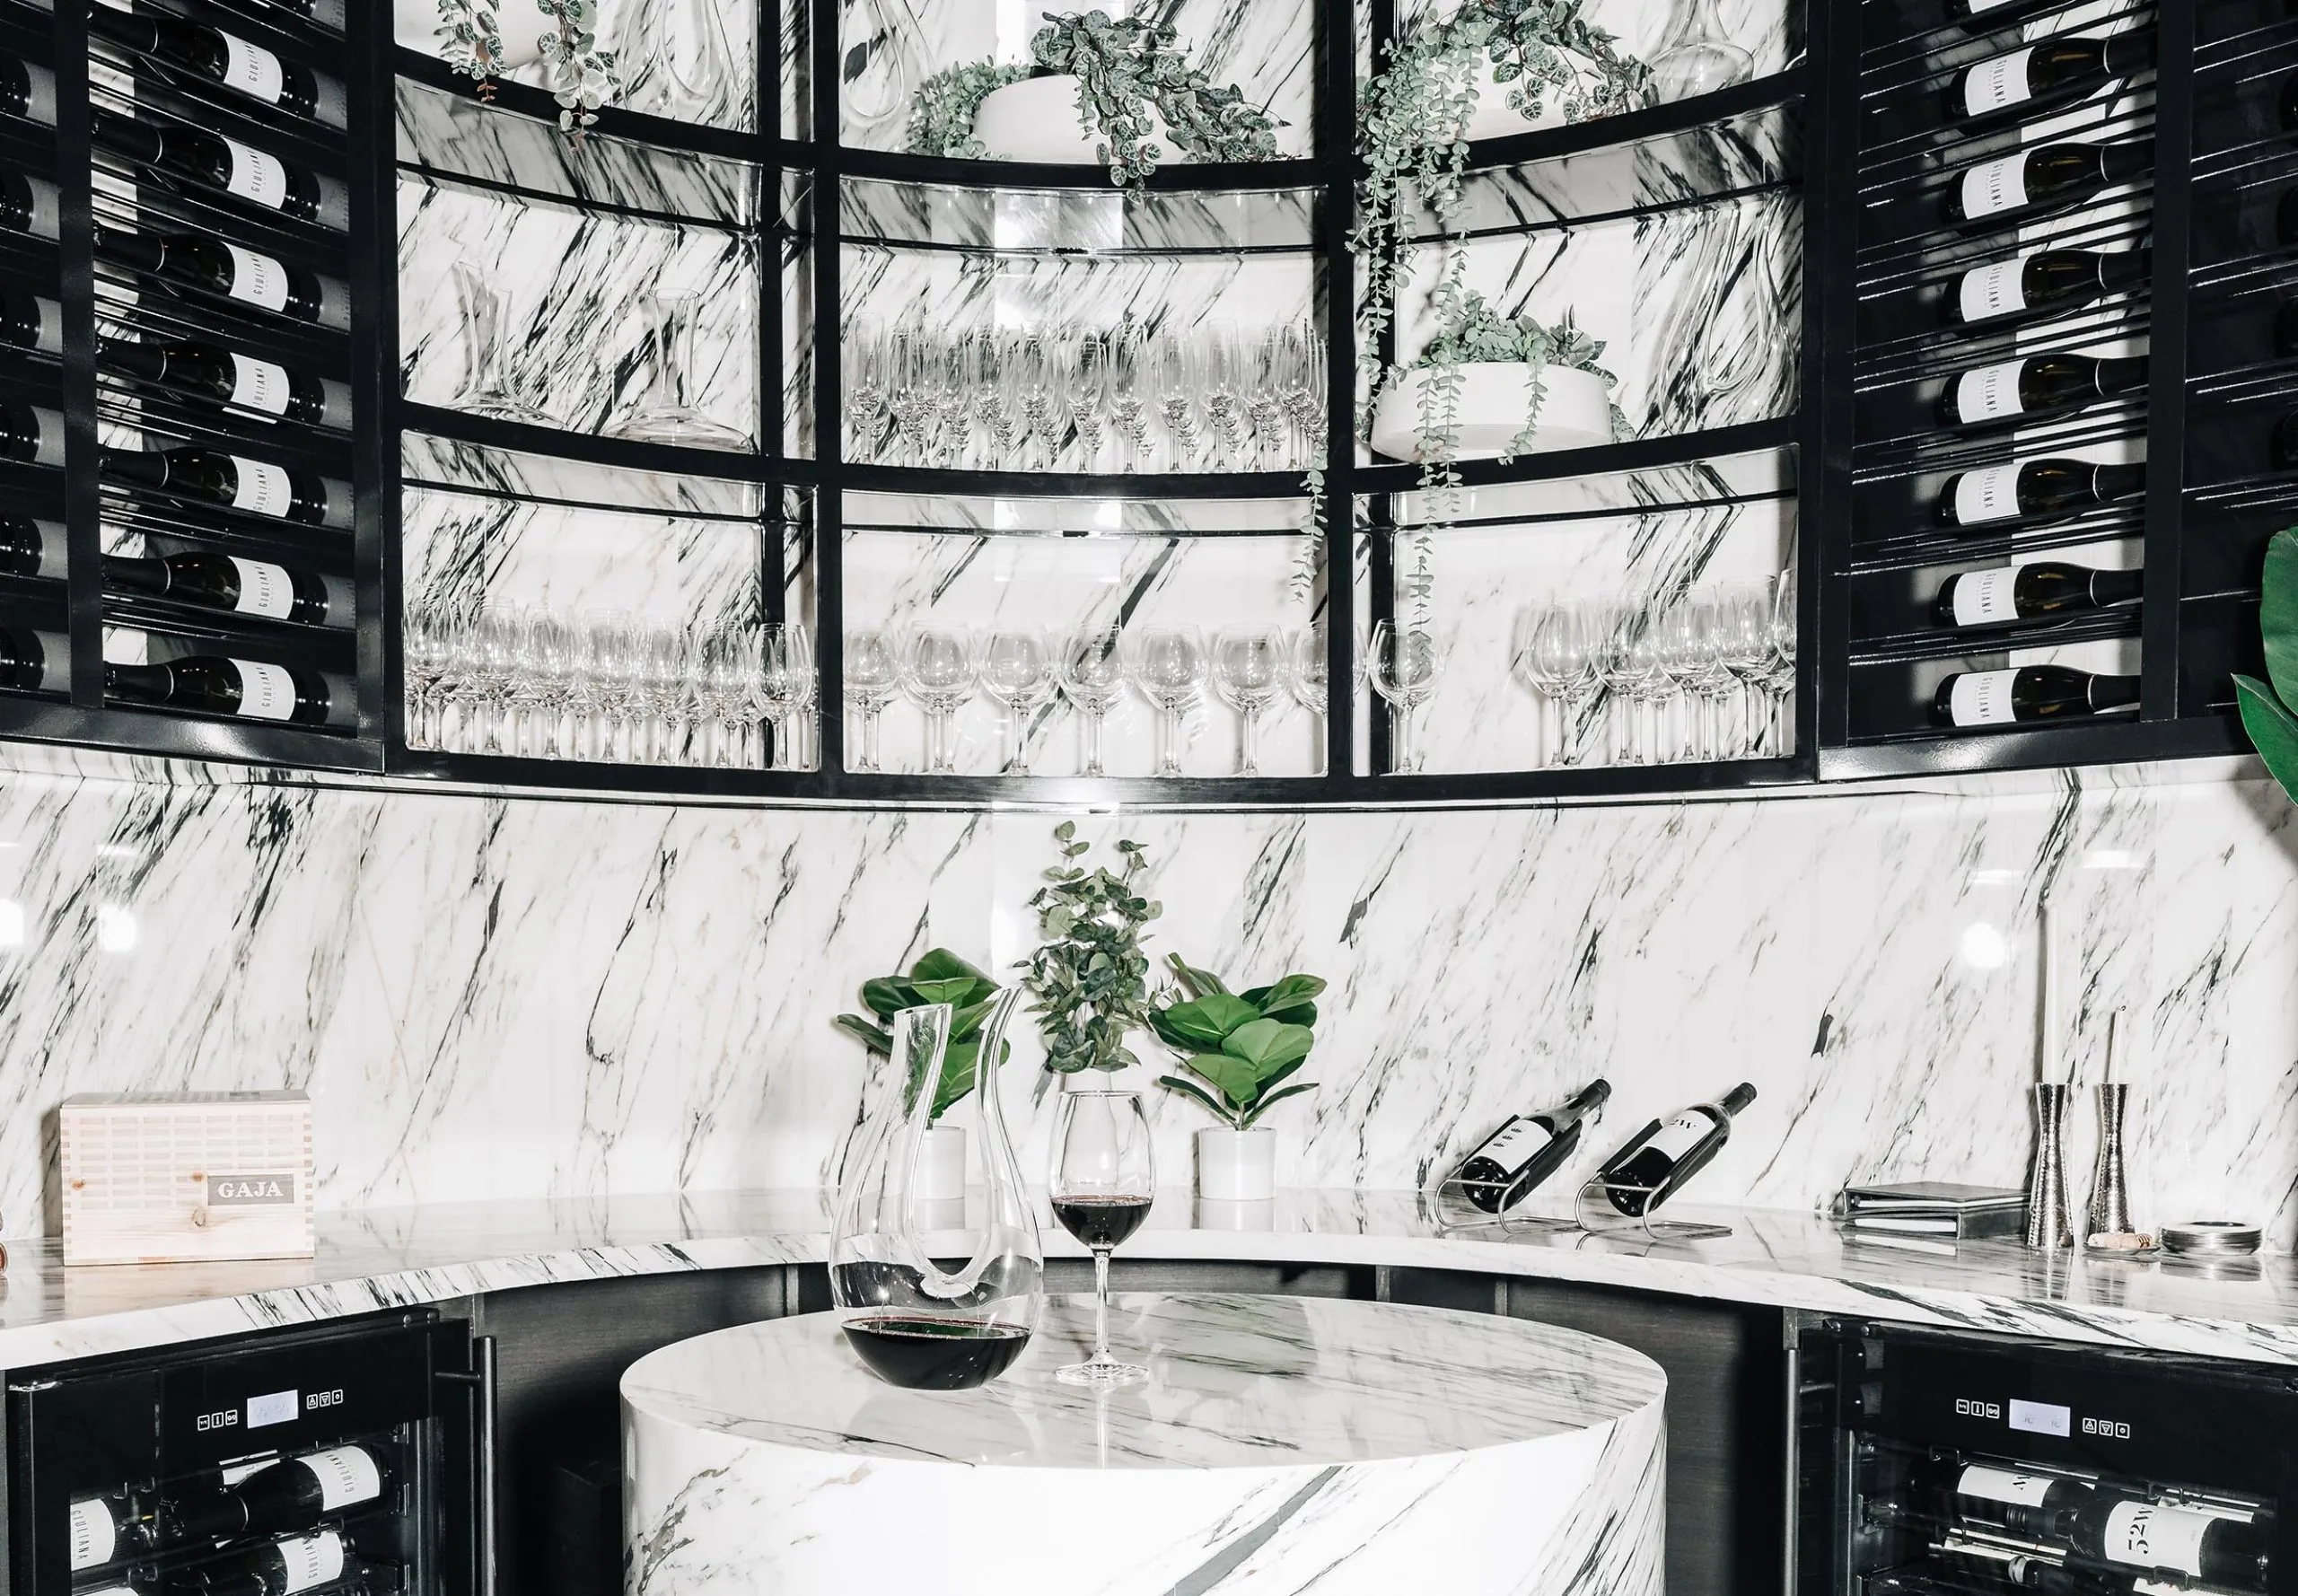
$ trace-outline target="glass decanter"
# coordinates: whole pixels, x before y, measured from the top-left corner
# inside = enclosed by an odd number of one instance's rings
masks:
[[[729,450],[748,450],[752,443],[748,434],[712,419],[689,403],[689,386],[693,370],[694,336],[699,302],[696,294],[656,294],[647,297],[653,368],[649,387],[631,413],[608,429],[609,436],[646,442]]]
[[[1006,1371],[1025,1348],[1043,1302],[1043,1254],[1038,1230],[999,1107],[996,1081],[1005,1028],[1021,995],[1016,987],[995,998],[971,1057],[951,1057],[952,1007],[943,1004],[902,1010],[891,1019],[893,1044],[881,1092],[864,1123],[838,1197],[830,1250],[830,1285],[840,1329],[864,1365],[890,1384],[934,1390],[978,1387]],[[917,1192],[917,1172],[945,1072],[970,1070],[977,1075],[973,1099],[983,1190],[980,1221],[968,1261],[953,1273],[942,1270],[926,1250],[926,1232],[954,1230]]]
[[[455,261],[452,272],[463,332],[464,368],[460,384],[449,407],[471,415],[556,428],[565,425],[549,412],[519,396],[512,379],[503,335],[507,295],[490,282],[486,271],[475,262],[465,259]]]
[[[617,53],[634,85],[624,103],[628,110],[684,122],[713,126],[731,126],[739,108],[739,82],[734,56],[719,17],[719,0],[636,0],[626,9],[617,37]]]
[[[1731,41],[1721,20],[1718,0],[1679,0],[1679,11],[1663,33],[1669,43],[1651,62],[1654,94],[1662,102],[1679,101],[1714,92],[1748,80],[1753,75],[1752,53]]]

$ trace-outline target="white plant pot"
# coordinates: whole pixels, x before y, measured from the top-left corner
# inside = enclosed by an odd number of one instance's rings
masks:
[[[1098,164],[1100,138],[1083,125],[1077,106],[1078,79],[1068,74],[1022,80],[990,92],[978,105],[973,126],[974,136],[997,158],[1031,162],[1057,164]],[[1185,163],[1190,157],[1173,145],[1154,105],[1149,107],[1150,139],[1161,148],[1160,164]]]
[[[1273,1199],[1275,1189],[1276,1139],[1274,1131],[1264,1129],[1240,1131],[1223,1128],[1206,1128],[1196,1132],[1197,1195],[1201,1198],[1222,1203],[1258,1203]]]
[[[967,1169],[967,1137],[963,1127],[938,1126],[927,1130],[914,1176],[913,1196],[919,1202],[933,1204],[963,1201],[965,1194]]]
[[[1275,1228],[1275,1200],[1239,1201],[1199,1197],[1194,1202],[1193,1228],[1204,1231],[1250,1232],[1270,1232]]]
[[[1457,459],[1496,459],[1523,427],[1528,403],[1529,368],[1520,362],[1474,362],[1459,367],[1461,383],[1456,411]],[[1573,368],[1548,366],[1540,373],[1545,397],[1526,452],[1541,452],[1600,445],[1612,443],[1609,391],[1601,378]],[[1416,368],[1384,390],[1375,408],[1372,443],[1381,453],[1406,460],[1417,459],[1421,393],[1428,373]]]
[[[539,42],[548,22],[531,5],[513,0],[512,4],[497,6],[497,18],[504,47],[504,59],[499,64],[505,72],[537,64],[542,59]],[[440,43],[434,31],[441,22],[436,0],[394,0],[394,38],[398,45],[437,57]]]

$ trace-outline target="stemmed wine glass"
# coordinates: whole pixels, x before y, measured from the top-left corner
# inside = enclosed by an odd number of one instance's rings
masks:
[[[1137,471],[1145,469],[1148,432],[1148,415],[1155,381],[1154,353],[1142,329],[1128,320],[1109,341],[1108,402],[1110,417],[1121,444],[1121,471]]]
[[[1129,675],[1159,712],[1156,775],[1174,777],[1181,775],[1181,716],[1196,705],[1207,676],[1206,651],[1201,636],[1194,627],[1157,627],[1130,634]]]
[[[434,748],[440,741],[434,724],[439,690],[452,662],[452,627],[448,610],[435,603],[408,605],[401,619],[408,684],[408,722],[404,736],[409,748]]]
[[[1222,698],[1242,716],[1239,776],[1258,776],[1257,741],[1258,723],[1261,711],[1284,691],[1286,653],[1282,635],[1274,626],[1226,629],[1216,636],[1212,659],[1212,676]]]
[[[1065,639],[1056,662],[1056,676],[1062,692],[1081,713],[1082,775],[1099,777],[1104,775],[1101,750],[1104,716],[1123,692],[1127,672],[1118,628],[1086,628],[1076,631]]]
[[[1793,752],[1793,739],[1783,717],[1787,697],[1795,689],[1798,615],[1797,575],[1792,566],[1782,571],[1774,583],[1769,633],[1771,663],[1761,680],[1767,702],[1766,753],[1783,755]]]
[[[900,662],[902,687],[926,710],[928,717],[927,765],[931,774],[955,774],[952,717],[977,685],[979,664],[971,636],[964,627],[928,625],[916,627],[904,641]]]
[[[1319,761],[1324,760],[1326,748],[1325,723],[1329,711],[1329,657],[1326,634],[1321,625],[1302,627],[1290,639],[1285,684],[1296,704],[1308,712],[1313,722]]]
[[[856,769],[874,773],[880,769],[879,718],[883,706],[900,690],[899,654],[894,639],[883,627],[851,630],[845,636],[844,700],[859,716],[860,741]]]
[[[1095,1348],[1088,1361],[1058,1369],[1057,1377],[1065,1383],[1100,1388],[1121,1387],[1147,1378],[1147,1369],[1116,1359],[1108,1342],[1109,1258],[1112,1250],[1137,1230],[1147,1216],[1154,1197],[1153,1138],[1136,1092],[1065,1092],[1058,1119],[1048,1190],[1054,1216],[1073,1237],[1093,1251],[1096,1281]]]
[[[1059,366],[1061,390],[1057,401],[1071,419],[1077,440],[1077,471],[1090,474],[1098,471],[1103,442],[1105,415],[1115,414],[1110,394],[1110,343],[1102,334],[1088,329],[1079,334],[1074,346],[1065,349]]]
[[[1028,732],[1030,714],[1051,697],[1054,688],[1054,658],[1042,633],[1028,628],[997,628],[989,633],[982,649],[981,677],[984,687],[1008,710],[1010,729],[1005,768],[1014,775],[1029,774]]]
[[[1367,657],[1369,680],[1373,689],[1392,706],[1394,741],[1391,751],[1391,769],[1399,775],[1418,772],[1424,758],[1415,737],[1417,709],[1433,697],[1442,675],[1443,660],[1434,634],[1424,627],[1383,619],[1374,625]]]
[[[1592,680],[1593,662],[1584,609],[1576,603],[1555,600],[1527,616],[1518,654],[1518,667],[1528,685],[1541,697],[1543,715],[1542,741],[1555,750],[1544,762],[1569,767],[1578,760],[1576,703]],[[1545,723],[1551,706],[1557,715],[1557,733],[1552,746],[1548,743]]]

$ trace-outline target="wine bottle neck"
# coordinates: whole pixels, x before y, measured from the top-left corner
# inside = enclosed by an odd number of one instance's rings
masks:
[[[127,591],[159,596],[167,593],[171,585],[170,572],[164,561],[158,558],[107,555],[102,557],[101,567],[106,583]]]
[[[169,473],[165,458],[159,452],[109,449],[100,451],[100,474],[127,485],[156,488],[165,487]]]
[[[2104,606],[2127,602],[2139,598],[2143,591],[2144,573],[2138,570],[2092,570],[2089,578],[2089,595],[2094,604]]]
[[[2145,468],[2143,464],[2110,463],[2094,467],[2094,489],[2100,500],[2110,500],[2131,496],[2143,489],[2145,480]]]
[[[162,152],[162,140],[157,130],[115,112],[95,108],[91,114],[91,138],[100,146],[114,151],[135,162],[147,163],[158,161]]]
[[[166,664],[106,663],[104,669],[105,691],[108,695],[155,703],[164,703],[171,694],[173,673]]]
[[[98,258],[136,271],[153,272],[162,268],[165,257],[165,245],[158,236],[97,227],[94,232],[94,252]]]
[[[2097,152],[2101,171],[2108,181],[2116,183],[2130,181],[2152,171],[2154,162],[2154,141],[2148,137],[2100,145]]]
[[[2110,77],[2127,76],[2151,66],[2156,57],[2156,36],[2152,27],[2109,35],[2103,42],[2101,59],[2104,75]]]
[[[2146,355],[2103,357],[2098,361],[2095,375],[2096,387],[2101,396],[2111,397],[2134,392],[2145,387],[2148,380],[2149,365]]]
[[[167,363],[165,352],[160,346],[99,338],[99,364],[109,365],[129,376],[146,381],[157,381],[164,377]]]
[[[2094,713],[2137,705],[2140,697],[2141,677],[2100,674],[2090,678],[2087,689],[2089,706]]]
[[[1722,1101],[1720,1105],[1729,1115],[1736,1115],[1745,1109],[1757,1098],[1757,1090],[1750,1083],[1742,1083],[1731,1090]]]
[[[2100,284],[2104,291],[2115,292],[2136,286],[2146,281],[2152,271],[2151,249],[2143,249],[2100,253],[2095,257]]]

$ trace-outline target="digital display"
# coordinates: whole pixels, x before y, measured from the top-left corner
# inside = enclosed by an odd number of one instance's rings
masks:
[[[2069,1436],[2071,1432],[2071,1410],[2066,1407],[2013,1399],[2009,1402],[2007,1423],[2010,1428],[2028,1433],[2061,1437]]]

